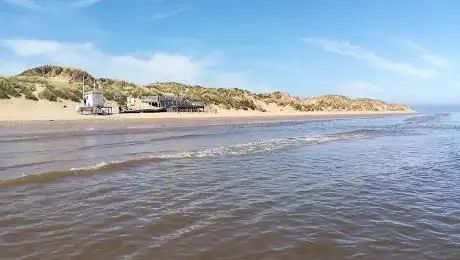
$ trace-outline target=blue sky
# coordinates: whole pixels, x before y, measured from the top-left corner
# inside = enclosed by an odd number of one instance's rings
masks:
[[[355,0],[316,1],[294,0],[279,1],[259,0],[46,0],[0,0],[0,74],[15,74],[29,67],[44,64],[56,64],[82,68],[99,77],[113,77],[140,83],[160,81],[177,81],[208,86],[244,88],[259,92],[279,90],[302,96],[333,94],[378,98],[393,102],[403,102],[413,104],[460,104],[459,46],[460,1],[396,0],[377,1]]]

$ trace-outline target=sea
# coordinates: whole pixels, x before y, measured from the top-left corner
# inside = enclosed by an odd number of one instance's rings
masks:
[[[0,259],[86,259],[90,260],[181,259],[379,259],[403,260],[414,259],[460,259],[460,112],[430,111],[409,115],[305,120],[192,126],[152,126],[104,129],[88,128],[41,131],[37,128],[1,128],[0,135]]]

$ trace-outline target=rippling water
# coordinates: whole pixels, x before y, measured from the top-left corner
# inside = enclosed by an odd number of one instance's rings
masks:
[[[460,114],[437,113],[395,117],[242,125],[151,129],[147,128],[103,131],[74,131],[50,133],[15,133],[9,130],[0,135],[0,259],[394,259],[460,259]]]

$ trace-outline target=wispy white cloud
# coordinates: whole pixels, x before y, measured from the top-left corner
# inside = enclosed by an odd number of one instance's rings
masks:
[[[159,81],[176,81],[191,84],[195,84],[249,88],[260,85],[255,83],[245,72],[224,70],[220,60],[210,55],[197,58],[177,53],[156,52],[142,57],[123,54],[112,54],[99,50],[91,43],[69,43],[54,41],[27,39],[0,39],[0,47],[9,51],[9,55],[14,57],[12,64],[15,71],[8,71],[6,66],[0,67],[0,71],[7,74],[18,73],[18,69],[45,64],[57,64],[82,68],[99,77],[110,77],[122,79],[142,84]]]
[[[65,6],[70,7],[74,7],[78,8],[83,7],[87,7],[103,1],[105,0],[75,0],[67,1],[47,0],[49,1],[44,0],[40,1],[36,0],[2,0],[7,3],[16,5],[25,8],[33,10],[37,10],[51,8],[55,8],[56,6],[61,7]]]
[[[6,39],[1,42],[2,45],[10,50],[18,56],[18,60],[25,60],[34,63],[46,63],[59,64],[84,68],[95,73],[100,76],[107,76],[121,78],[141,83],[145,83],[153,81],[180,81],[188,83],[195,83],[199,81],[208,68],[214,65],[212,60],[202,59],[197,59],[179,54],[156,52],[145,58],[140,58],[129,55],[117,55],[111,54],[95,49],[92,43],[63,43],[55,41],[34,40],[26,39]]]
[[[73,5],[77,7],[87,7],[98,3],[104,1],[102,0],[78,0],[74,2]]]
[[[159,12],[152,15],[149,19],[150,20],[158,20],[163,19],[177,15],[186,11],[187,11],[187,8],[179,8],[174,10],[163,12]]]
[[[39,9],[40,7],[35,0],[3,0],[4,2],[15,5],[25,8],[30,9]]]
[[[434,78],[440,74],[438,70],[434,68],[427,68],[415,66],[409,63],[394,61],[378,55],[374,52],[363,48],[359,46],[353,45],[346,41],[342,42],[337,41],[325,38],[303,38],[305,42],[319,46],[324,50],[346,56],[349,56],[366,62],[377,68],[385,70],[393,71],[421,78]]]
[[[425,47],[420,44],[414,42],[412,41],[406,40],[401,43],[410,48],[415,50],[420,53],[422,59],[423,59],[433,66],[441,68],[445,68],[449,66],[449,62],[443,57],[439,55],[434,53]]]

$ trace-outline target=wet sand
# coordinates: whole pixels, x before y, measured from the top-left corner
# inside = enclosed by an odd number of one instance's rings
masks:
[[[82,116],[77,119],[23,120],[0,120],[0,134],[23,133],[58,131],[86,131],[105,130],[128,129],[162,128],[167,127],[207,126],[218,125],[254,124],[322,120],[329,120],[353,118],[369,118],[395,116],[401,116],[413,114],[417,112],[318,112],[288,113],[284,114],[248,112],[234,113],[167,113],[145,114],[115,114],[111,116]]]

